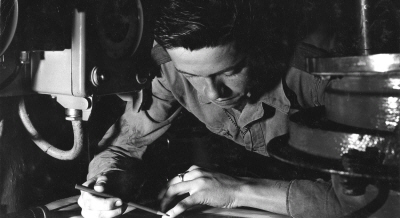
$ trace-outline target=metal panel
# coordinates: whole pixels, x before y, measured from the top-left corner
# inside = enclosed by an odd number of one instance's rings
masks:
[[[50,51],[44,53],[44,58],[42,59],[40,52],[36,52],[32,53],[32,90],[39,93],[48,94],[55,94],[72,95],[71,88],[71,49],[67,49],[63,51]]]

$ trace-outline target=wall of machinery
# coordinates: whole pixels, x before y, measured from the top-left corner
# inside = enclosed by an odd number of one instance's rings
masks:
[[[0,210],[0,214],[21,210],[36,201],[40,202],[53,195],[50,190],[57,191],[49,185],[64,180],[55,177],[62,175],[75,179],[85,171],[76,168],[86,169],[89,157],[83,155],[89,153],[89,132],[93,132],[89,126],[103,123],[107,118],[99,118],[99,114],[94,114],[96,124],[90,124],[89,119],[100,98],[117,94],[125,100],[136,100],[144,87],[148,85],[152,78],[152,63],[150,53],[153,44],[152,29],[154,16],[158,4],[152,0],[87,0],[83,1],[51,0],[0,0],[0,63],[1,131]],[[38,153],[36,145],[44,152]],[[55,159],[75,161],[61,162]],[[70,175],[60,173],[71,171]],[[113,97],[111,103],[117,101]],[[116,108],[108,108],[110,112]],[[43,190],[45,185],[49,190]]]
[[[61,160],[76,160],[87,147],[88,130],[86,123],[96,107],[98,97],[116,94],[125,100],[136,100],[154,76],[150,52],[153,42],[151,31],[158,4],[156,0],[0,0],[0,97],[7,100],[0,101],[0,108],[8,108],[0,114],[0,147],[10,148],[23,130],[29,139],[48,155]],[[385,36],[384,32],[375,31],[377,2],[372,0],[355,0],[350,26],[354,27],[356,52],[325,58],[314,57],[307,60],[308,72],[334,80],[326,92],[326,106],[294,114],[291,118],[289,134],[273,140],[267,149],[271,155],[281,161],[337,176],[344,188],[342,194],[349,196],[361,196],[368,192],[370,186],[376,187],[378,193],[372,203],[357,211],[353,217],[386,217],[385,211],[400,212],[398,208],[382,209],[392,197],[396,197],[394,205],[398,203],[400,188],[400,129],[398,125],[400,116],[400,33],[385,47],[381,47],[376,35]],[[38,131],[25,102],[38,94],[46,95],[64,111],[62,117],[66,119],[72,135],[71,148],[63,149],[58,148]],[[18,196],[17,190],[22,186],[3,183],[0,187],[10,190],[7,195],[0,191],[0,214],[24,209],[25,205],[9,206],[20,199],[11,199],[8,205],[5,199],[9,196]],[[0,181],[14,180],[25,173],[25,166],[2,157],[1,162],[11,165],[8,169],[0,168]],[[15,120],[20,119],[23,126],[10,133],[2,129],[7,123],[1,121],[11,118]],[[400,4],[393,1],[398,10],[393,13],[393,29],[400,28]],[[10,139],[1,140],[5,136],[13,135]],[[21,161],[25,157],[15,153]],[[13,113],[15,104],[15,117],[8,115]],[[27,143],[23,139],[20,144]]]
[[[396,217],[400,212],[396,205],[400,203],[400,153],[399,138],[400,100],[399,96],[400,82],[400,53],[387,53],[382,49],[383,39],[377,37],[376,24],[378,19],[377,12],[379,7],[377,1],[363,0],[353,1],[354,11],[352,19],[348,20],[354,29],[354,38],[356,55],[347,56],[335,56],[327,58],[308,58],[306,65],[310,73],[333,80],[326,90],[324,107],[310,109],[291,115],[289,134],[275,139],[268,148],[271,154],[282,161],[312,169],[332,174],[333,181],[342,187],[335,186],[339,200],[342,196],[355,199],[359,196],[366,196],[371,195],[370,203],[362,205],[361,209],[354,211],[349,211],[347,217]],[[390,45],[390,50],[398,52],[400,47],[400,42],[396,41]],[[393,16],[392,21],[399,19]],[[398,29],[398,24],[392,29]]]
[[[45,151],[52,156],[61,159],[74,159],[81,150],[83,133],[81,121],[87,121],[94,104],[93,97],[107,94],[139,92],[150,81],[152,76],[150,72],[151,61],[149,51],[153,41],[151,34],[152,21],[155,8],[153,1],[54,1],[38,0],[34,1],[14,0],[5,0],[0,2],[2,7],[1,22],[1,46],[0,57],[1,73],[0,96],[9,96],[28,95],[37,93],[50,95],[61,105],[65,108],[66,119],[71,121],[76,139],[72,150],[65,152],[57,149],[41,138],[29,119],[23,99],[20,104],[20,116],[25,126],[41,149]]]

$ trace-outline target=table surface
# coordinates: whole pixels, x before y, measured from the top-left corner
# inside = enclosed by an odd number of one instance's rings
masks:
[[[181,218],[185,217],[192,218],[213,218],[230,217],[234,218],[239,217],[250,218],[287,218],[287,216],[272,213],[265,211],[255,210],[244,208],[229,209],[219,208],[202,207],[185,213],[179,216]],[[68,198],[63,199],[47,204],[46,206],[50,211],[49,218],[83,218],[80,214],[80,208],[77,202],[78,196],[73,196]],[[121,217],[124,218],[159,218],[160,216],[156,215],[143,211],[133,208],[128,207],[127,212]]]

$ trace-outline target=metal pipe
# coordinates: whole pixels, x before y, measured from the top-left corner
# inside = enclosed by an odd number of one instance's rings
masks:
[[[64,160],[72,160],[78,157],[82,150],[84,135],[84,133],[82,125],[82,121],[71,121],[73,129],[74,137],[74,144],[72,149],[68,151],[65,151],[57,148],[50,144],[44,139],[42,137],[37,131],[30,120],[26,110],[25,102],[22,97],[19,103],[19,115],[23,124],[28,132],[33,142],[42,150],[49,155],[57,159]]]
[[[359,46],[361,56],[362,55],[369,55],[370,53],[371,47],[369,39],[369,15],[370,1],[368,0],[359,0],[358,2],[359,12],[358,17],[359,21],[360,33],[360,41]]]

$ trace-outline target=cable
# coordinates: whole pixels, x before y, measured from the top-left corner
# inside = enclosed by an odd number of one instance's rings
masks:
[[[84,132],[82,124],[82,121],[71,121],[73,129],[74,135],[74,144],[72,148],[68,151],[61,150],[55,147],[49,143],[44,139],[42,137],[37,131],[30,120],[26,110],[25,103],[22,97],[19,104],[19,115],[23,124],[28,132],[33,142],[42,150],[49,155],[57,159],[64,160],[72,160],[78,157],[82,150],[84,142]]]

